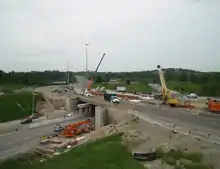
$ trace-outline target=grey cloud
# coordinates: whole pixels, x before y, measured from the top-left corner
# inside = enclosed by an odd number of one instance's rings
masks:
[[[127,71],[149,69],[154,69],[157,64],[161,64],[164,67],[177,67],[188,68],[206,71],[213,70],[219,70],[220,56],[220,48],[218,47],[220,43],[220,1],[216,0],[211,0],[207,1],[203,0],[198,1],[194,0],[140,0],[136,1],[132,0],[67,0],[63,1],[57,0],[39,0],[35,1],[25,0],[0,0],[0,69],[22,71],[52,69],[64,69],[68,59],[71,61],[71,69],[74,71],[85,70],[85,43],[90,43],[89,48],[89,69],[94,70],[103,52],[107,53],[105,59],[100,67],[100,71]]]

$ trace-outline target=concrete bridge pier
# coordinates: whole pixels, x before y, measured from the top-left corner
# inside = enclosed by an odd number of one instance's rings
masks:
[[[73,112],[77,112],[76,111],[78,107],[79,101],[77,98],[70,98],[67,102],[68,111],[69,113]]]
[[[106,125],[108,125],[108,111],[106,107],[100,107],[96,106],[95,109],[95,128],[97,129],[102,127]]]

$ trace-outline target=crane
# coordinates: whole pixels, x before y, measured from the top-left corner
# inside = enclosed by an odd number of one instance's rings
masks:
[[[96,72],[97,72],[105,56],[105,53],[103,53],[102,58],[101,58],[95,71]],[[91,78],[88,83],[88,90],[90,90],[90,88],[93,82],[93,79]]]
[[[163,103],[167,104],[173,107],[175,107],[179,104],[179,100],[172,97],[171,92],[167,89],[166,84],[166,83],[163,72],[161,69],[161,66],[159,65],[157,66],[160,80],[161,84],[162,97]]]
[[[99,63],[95,71],[96,72],[97,72],[100,66],[100,63],[101,65],[103,58],[104,60],[105,54],[106,53],[104,53],[100,61],[99,62]]]

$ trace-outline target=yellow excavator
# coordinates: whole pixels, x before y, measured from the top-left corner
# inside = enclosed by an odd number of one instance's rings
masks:
[[[167,89],[165,79],[163,73],[162,69],[161,71],[161,66],[159,65],[157,66],[160,80],[161,83],[162,97],[163,104],[167,104],[171,106],[172,107],[177,107],[179,104],[179,100],[176,98],[172,97],[172,95],[170,91],[170,90]]]

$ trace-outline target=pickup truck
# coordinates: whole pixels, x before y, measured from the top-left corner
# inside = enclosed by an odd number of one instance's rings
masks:
[[[111,98],[111,102],[114,103],[120,104],[118,103],[120,103],[120,99],[116,96],[112,96]]]

